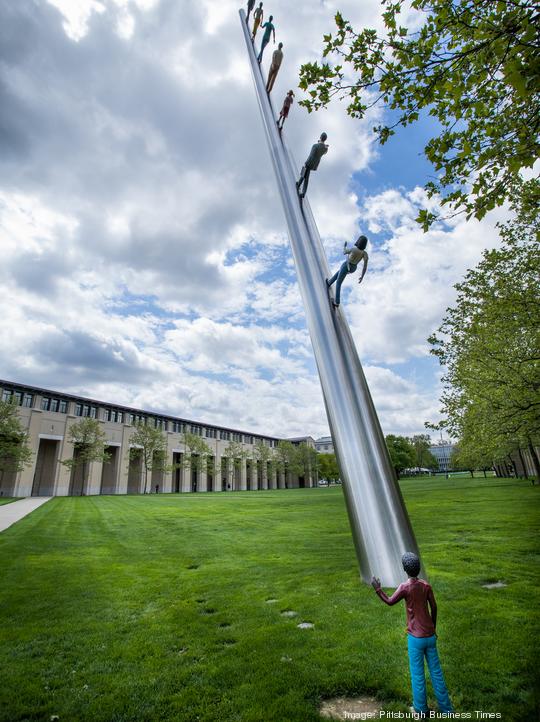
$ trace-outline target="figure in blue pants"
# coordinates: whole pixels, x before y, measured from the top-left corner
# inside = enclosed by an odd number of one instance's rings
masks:
[[[360,235],[352,248],[348,249],[346,242],[344,245],[344,254],[348,256],[348,260],[344,262],[340,268],[331,279],[325,279],[328,289],[337,281],[335,299],[332,304],[336,309],[340,304],[340,296],[341,286],[346,276],[355,272],[360,261],[363,260],[363,270],[359,282],[360,284],[367,270],[368,259],[368,255],[365,249],[368,241],[365,235]]]
[[[439,659],[436,644],[436,630],[437,608],[432,588],[428,583],[418,578],[420,570],[420,561],[417,555],[407,551],[402,558],[403,567],[409,578],[407,582],[401,584],[390,598],[381,588],[380,580],[373,576],[372,585],[379,597],[388,605],[395,605],[401,598],[405,600],[407,617],[408,649],[414,711],[423,717],[429,712],[427,702],[424,657],[427,662],[440,713],[450,713],[454,711],[449,697]]]
[[[275,29],[273,23],[272,25],[273,16],[270,16],[268,21],[262,25],[262,29],[264,29],[264,33],[262,38],[261,47],[259,54],[257,58],[259,65],[262,61],[263,53],[266,46],[269,42],[273,33],[273,41],[275,45]]]

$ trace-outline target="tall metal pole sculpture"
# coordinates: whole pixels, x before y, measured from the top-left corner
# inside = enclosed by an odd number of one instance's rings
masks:
[[[394,473],[374,406],[347,322],[341,310],[331,308],[325,280],[329,275],[328,265],[318,231],[307,199],[300,203],[295,183],[298,171],[286,144],[284,131],[278,132],[275,113],[268,95],[247,26],[244,10],[240,10],[241,23],[262,118],[284,210],[300,289],[320,380],[331,433],[339,466],[353,538],[363,580],[369,583],[373,575],[380,577],[383,586],[395,586],[405,579],[401,561],[402,554],[407,551],[418,553],[414,535]]]

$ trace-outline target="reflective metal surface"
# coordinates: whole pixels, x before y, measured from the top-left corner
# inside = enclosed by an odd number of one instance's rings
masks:
[[[300,204],[295,184],[299,176],[297,167],[287,146],[285,130],[280,135],[276,123],[277,115],[265,90],[265,84],[246,25],[244,10],[239,12],[262,118],[284,210],[300,289],[324,398],[330,429],[339,466],[354,542],[363,580],[369,582],[373,575],[379,577],[383,586],[395,586],[407,578],[400,563],[404,551],[419,553],[413,532],[390,461],[375,409],[346,319],[341,309],[332,309],[324,279],[330,276],[326,257],[307,198]],[[318,173],[324,172],[324,160]]]

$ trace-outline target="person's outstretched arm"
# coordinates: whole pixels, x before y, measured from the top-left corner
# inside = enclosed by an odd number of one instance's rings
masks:
[[[367,255],[365,255],[364,258],[364,263],[362,273],[359,280],[359,282],[360,284],[362,280],[365,275],[367,269],[368,261]]]
[[[402,599],[405,595],[403,585],[400,585],[390,597],[382,590],[380,582],[378,578],[373,577],[371,583],[375,591],[382,601],[391,606],[395,604]]]

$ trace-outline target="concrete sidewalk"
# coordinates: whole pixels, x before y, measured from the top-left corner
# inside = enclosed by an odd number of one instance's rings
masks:
[[[0,532],[3,531],[52,498],[53,497],[28,497],[17,501],[6,504],[0,506]]]

